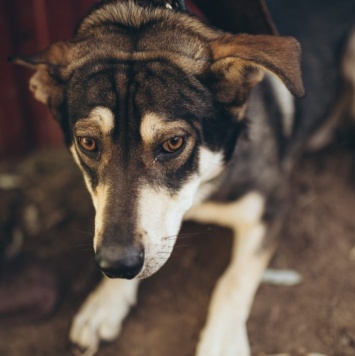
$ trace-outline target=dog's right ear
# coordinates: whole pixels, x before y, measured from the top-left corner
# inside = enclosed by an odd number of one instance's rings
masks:
[[[9,58],[10,61],[16,64],[23,65],[35,70],[35,74],[31,78],[29,84],[30,89],[33,93],[35,98],[39,101],[49,106],[49,107],[53,112],[56,119],[59,120],[58,114],[58,110],[63,101],[63,89],[66,79],[65,69],[66,69],[71,60],[73,51],[73,43],[61,41],[51,45],[46,49],[32,56],[14,56]]]
[[[246,104],[248,95],[252,87],[258,83],[263,77],[264,72],[269,72],[278,77],[293,95],[301,98],[304,94],[304,89],[302,80],[300,63],[301,51],[299,43],[292,37],[241,34],[237,35],[225,34],[211,42],[212,63],[209,69],[210,78],[218,101],[225,105],[231,109],[236,113],[237,117],[242,114]]]

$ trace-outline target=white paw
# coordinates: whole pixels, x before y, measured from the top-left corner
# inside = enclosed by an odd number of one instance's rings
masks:
[[[196,356],[250,356],[250,351],[248,339],[245,326],[243,325],[230,324],[227,319],[225,325],[208,326],[204,329],[197,347]]]
[[[100,341],[111,341],[119,335],[123,321],[127,315],[131,307],[136,301],[136,293],[138,285],[138,281],[114,280],[104,279],[98,287],[91,293],[75,316],[72,324],[69,336],[71,342],[80,348],[82,355],[89,356],[94,355],[97,351],[99,347]]]

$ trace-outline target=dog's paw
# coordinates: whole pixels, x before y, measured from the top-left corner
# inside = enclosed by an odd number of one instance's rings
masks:
[[[98,287],[91,293],[74,318],[69,335],[70,340],[75,346],[75,353],[87,356],[91,356],[95,354],[99,347],[100,341],[112,341],[119,335],[124,318],[126,317],[131,307],[136,301],[136,294],[138,281],[114,280],[104,279]]]
[[[246,329],[244,325],[234,325],[227,322],[223,326],[219,325],[213,326],[211,325],[206,327],[203,331],[197,347],[196,356],[250,356],[250,349]]]

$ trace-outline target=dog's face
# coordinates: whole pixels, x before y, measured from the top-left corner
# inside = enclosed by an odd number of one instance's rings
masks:
[[[68,146],[82,171],[96,210],[94,244],[98,265],[108,276],[128,278],[149,276],[160,268],[171,254],[184,214],[198,197],[198,190],[202,183],[212,179],[220,173],[234,149],[240,129],[240,124],[249,91],[262,77],[262,70],[269,70],[279,76],[293,93],[301,95],[303,90],[299,67],[299,50],[297,42],[289,38],[242,35],[238,36],[224,35],[207,27],[191,16],[166,9],[144,9],[130,2],[122,3],[113,1],[96,9],[82,22],[73,41],[57,43],[35,56],[17,58],[18,63],[29,65],[36,70],[30,86],[36,98],[49,105],[63,129]]]
[[[82,69],[71,77],[68,92],[70,125],[73,138],[70,149],[82,170],[96,209],[94,246],[98,254],[98,263],[107,250],[122,249],[122,243],[128,251],[144,253],[144,267],[140,276],[150,275],[164,263],[171,253],[184,214],[192,204],[200,183],[210,179],[220,172],[224,157],[224,144],[220,144],[225,133],[215,121],[217,114],[212,104],[211,93],[193,76],[168,63],[154,59],[148,62],[116,63],[101,66],[99,71],[91,66]],[[211,121],[211,128],[205,127],[200,119]],[[233,120],[228,125],[232,131],[237,123]],[[215,130],[213,136],[209,129]],[[115,274],[112,269],[108,274]]]

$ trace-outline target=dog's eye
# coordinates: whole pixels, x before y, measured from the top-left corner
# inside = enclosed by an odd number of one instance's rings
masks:
[[[175,136],[165,141],[162,145],[162,149],[164,153],[173,153],[178,151],[183,145],[185,141],[184,137],[180,136]]]
[[[96,142],[93,138],[89,137],[78,137],[78,142],[81,147],[82,148],[87,151],[92,152],[96,151],[97,150],[97,146]]]

